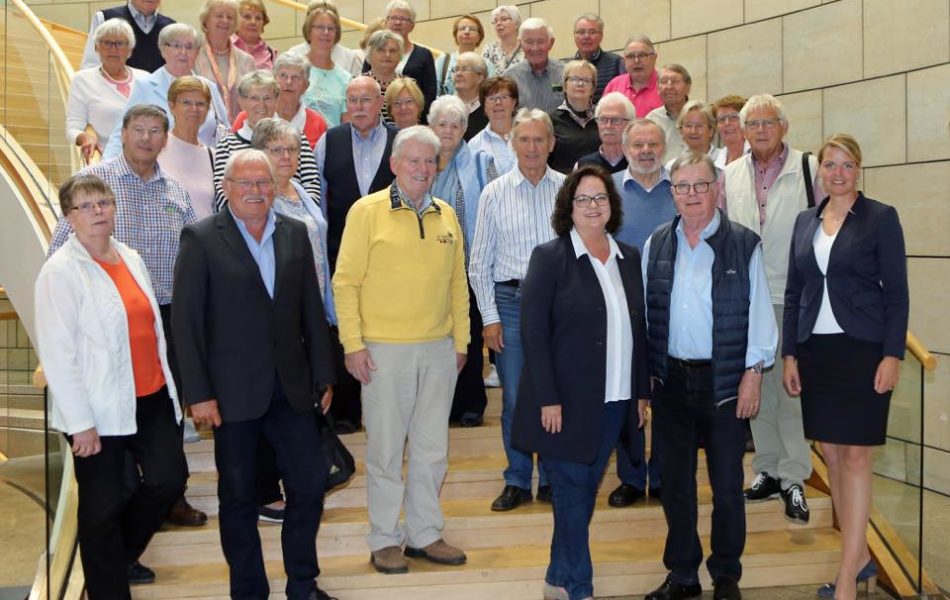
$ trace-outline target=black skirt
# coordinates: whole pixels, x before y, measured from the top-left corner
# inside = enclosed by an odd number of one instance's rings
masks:
[[[838,444],[868,446],[883,445],[885,440],[891,391],[879,395],[874,389],[874,377],[882,357],[882,344],[854,339],[846,334],[812,335],[798,347],[798,365],[802,388],[801,399],[805,438]]]

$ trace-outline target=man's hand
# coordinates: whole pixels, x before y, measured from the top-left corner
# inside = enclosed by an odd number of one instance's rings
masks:
[[[218,403],[214,398],[206,401],[190,405],[190,410],[196,429],[204,427],[216,427],[220,426],[222,422],[218,408]]]
[[[496,352],[500,352],[503,350],[504,346],[502,327],[501,323],[494,323],[485,326],[483,329],[483,337],[487,346],[492,350]]]
[[[89,429],[73,434],[72,447],[72,451],[76,457],[88,457],[97,454],[101,451],[101,442],[97,431],[94,427]]]
[[[647,419],[647,415],[650,405],[650,400],[642,398],[637,400],[638,423],[638,427],[642,428],[645,424]]]
[[[801,385],[799,373],[797,365],[797,360],[792,356],[784,356],[783,380],[783,384],[789,396],[797,396],[801,394]]]
[[[541,419],[542,427],[549,433],[557,433],[561,432],[562,422],[561,405],[556,405],[542,406],[541,411]]]
[[[457,372],[459,374],[464,367],[467,361],[467,354],[463,353],[458,353],[457,351],[456,356],[456,360]]]
[[[325,391],[321,397],[320,404],[320,408],[324,416],[328,411],[332,403],[333,395],[333,387],[328,385]]]
[[[737,418],[744,419],[753,417],[758,413],[760,400],[762,375],[747,369],[744,373],[739,385],[736,413]]]
[[[376,365],[369,353],[368,349],[364,349],[345,354],[345,368],[352,376],[363,384],[368,384],[371,380],[370,372],[376,370]]]

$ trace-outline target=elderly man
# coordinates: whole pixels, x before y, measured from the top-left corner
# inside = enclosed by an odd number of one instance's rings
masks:
[[[763,367],[772,365],[779,331],[770,304],[760,241],[757,234],[726,219],[717,208],[716,169],[708,156],[689,151],[672,164],[672,190],[679,216],[655,231],[645,245],[643,257],[651,377],[654,381],[653,434],[662,456],[663,504],[668,530],[663,559],[669,573],[663,585],[647,595],[645,600],[678,600],[701,595],[698,573],[703,553],[697,529],[696,455],[701,442],[704,448],[713,495],[711,554],[706,564],[715,586],[715,600],[740,600],[739,583],[746,528],[742,491],[745,432],[743,420],[754,416],[758,408]]]
[[[777,319],[781,319],[784,308],[784,296],[792,233],[796,215],[824,196],[817,181],[817,159],[791,148],[783,141],[789,127],[784,108],[778,99],[768,94],[752,96],[739,112],[740,124],[752,151],[727,165],[724,174],[725,205],[730,219],[761,235],[771,298]],[[781,496],[785,505],[785,518],[793,522],[807,523],[810,515],[804,493],[804,481],[812,472],[810,449],[804,437],[800,400],[789,396],[782,385],[784,370],[782,361],[765,373],[762,406],[757,417],[750,422],[756,453],[752,465],[757,477],[744,493],[748,502],[760,502]]]
[[[520,334],[520,317],[521,281],[526,273],[533,248],[556,237],[550,221],[556,195],[566,177],[547,166],[547,161],[555,142],[553,126],[549,116],[540,110],[525,108],[516,113],[510,141],[518,159],[516,167],[493,181],[484,189],[479,202],[474,239],[472,243],[469,276],[483,321],[483,336],[489,348],[496,352],[496,363],[503,387],[502,434],[508,465],[504,472],[505,486],[490,508],[495,511],[511,510],[532,499],[531,485],[534,462],[532,455],[516,449],[511,445],[511,430],[520,376],[524,360]],[[552,492],[539,462],[539,485],[536,496],[539,501],[550,502]]]
[[[221,544],[230,572],[231,598],[267,598],[270,591],[257,528],[258,510],[254,488],[258,440],[266,439],[274,450],[288,496],[281,538],[288,599],[325,600],[331,598],[317,586],[318,567],[315,541],[321,516],[327,471],[321,457],[314,405],[326,412],[331,402],[334,373],[329,337],[308,234],[303,223],[273,213],[274,187],[273,167],[263,151],[246,149],[233,153],[225,169],[224,191],[228,201],[227,209],[182,230],[180,255],[175,267],[175,306],[172,317],[181,360],[185,399],[196,423],[214,426]]]
[[[664,130],[666,141],[666,149],[662,161],[666,164],[676,158],[685,151],[687,147],[676,124],[677,119],[687,101],[691,86],[691,77],[684,66],[674,63],[663,65],[658,81],[659,87],[659,93],[663,101],[663,106],[656,108],[645,117],[655,122]]]
[[[659,94],[657,84],[658,76],[655,70],[657,53],[650,38],[644,35],[635,35],[628,40],[625,46],[623,56],[626,73],[617,76],[608,82],[604,89],[604,93],[617,92],[622,93],[629,98],[636,108],[637,117],[643,118],[653,110],[661,106],[663,102]]]
[[[368,537],[372,563],[380,573],[406,573],[409,565],[404,556],[423,558],[438,564],[459,565],[466,561],[465,553],[442,540],[443,519],[438,496],[448,465],[448,421],[457,375],[464,365],[469,341],[468,298],[462,230],[454,211],[447,203],[428,194],[437,170],[440,142],[428,127],[414,126],[401,131],[396,138],[390,163],[396,179],[389,187],[360,199],[350,210],[333,285],[347,370],[361,383],[367,441],[366,459],[367,496],[370,531]],[[408,436],[408,484],[402,480],[402,463]],[[405,506],[405,528],[400,527],[400,512]]]
[[[525,60],[509,67],[503,75],[514,80],[518,87],[519,107],[536,108],[548,113],[555,111],[564,101],[563,87],[564,66],[559,62],[549,56],[555,42],[553,28],[542,18],[528,18],[519,26],[519,41]]]
[[[620,194],[625,218],[620,230],[615,233],[616,239],[636,247],[642,254],[647,240],[657,227],[672,220],[676,215],[676,208],[671,194],[669,174],[661,161],[665,146],[664,133],[656,123],[645,119],[639,119],[631,122],[623,132],[623,148],[629,166],[624,172],[614,174],[614,181]],[[637,465],[633,464],[624,444],[617,444],[617,474],[621,484],[608,495],[608,504],[613,507],[625,507],[644,499],[648,484],[650,497],[657,500],[662,498],[661,454],[652,435],[650,457]],[[641,429],[635,433],[641,446],[640,454],[645,456],[645,432]]]
[[[595,114],[601,146],[598,151],[581,157],[575,167],[590,165],[598,166],[611,173],[616,173],[626,170],[629,165],[624,153],[623,133],[627,125],[636,118],[635,107],[624,95],[617,92],[611,92],[603,97],[596,105]]]
[[[157,12],[162,0],[131,0],[125,5],[97,11],[93,16],[80,68],[84,69],[100,65],[100,59],[95,50],[95,30],[107,20],[113,18],[123,19],[131,25],[135,38],[135,45],[126,64],[131,67],[137,68],[150,72],[156,71],[166,63],[160,51],[158,37],[163,28],[176,22],[172,19]]]
[[[137,251],[144,258],[158,302],[167,345],[167,358],[177,389],[181,390],[176,348],[171,329],[171,313],[173,269],[178,252],[179,238],[184,226],[197,220],[187,193],[179,182],[165,175],[157,163],[157,156],[165,145],[169,126],[168,117],[160,107],[152,105],[138,105],[129,109],[121,124],[122,152],[117,158],[103,161],[84,170],[103,179],[115,191],[115,238]],[[202,526],[208,521],[205,513],[192,508],[182,496],[176,504],[168,518],[170,523],[187,526]],[[50,256],[64,243],[73,231],[67,219],[59,219],[48,250]],[[137,562],[130,566],[129,575],[131,583],[152,583],[155,574]]]
[[[604,22],[601,17],[593,13],[584,13],[575,20],[574,27],[574,41],[577,51],[572,58],[576,60],[581,59],[586,60],[596,67],[597,73],[596,80],[597,82],[592,100],[595,104],[603,97],[605,85],[619,74],[625,72],[624,62],[619,55],[604,51],[601,47],[604,29]]]

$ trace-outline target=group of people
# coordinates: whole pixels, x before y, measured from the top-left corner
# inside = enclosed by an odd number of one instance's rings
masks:
[[[594,597],[588,531],[601,476],[615,449],[620,485],[609,493],[609,506],[624,508],[649,496],[662,502],[669,530],[663,559],[670,575],[647,599],[697,598],[703,552],[697,532],[696,451],[704,447],[713,494],[710,570],[717,599],[739,599],[746,503],[781,498],[787,520],[808,523],[804,483],[812,471],[808,439],[822,443],[844,547],[838,577],[818,594],[845,599],[877,572],[864,539],[870,504],[871,448],[884,442],[890,394],[897,380],[909,306],[903,237],[896,211],[858,191],[862,151],[852,136],[836,133],[811,157],[784,142],[789,125],[781,101],[769,95],[727,96],[711,104],[689,99],[690,72],[674,62],[657,68],[657,50],[647,36],[632,35],[620,56],[602,50],[604,20],[585,12],[574,21],[575,55],[563,63],[551,57],[555,31],[539,17],[522,20],[516,6],[499,6],[490,14],[497,39],[477,52],[486,35],[479,18],[465,14],[452,25],[458,51],[438,54],[410,40],[416,12],[406,0],[392,0],[365,38],[365,52],[342,47],[340,14],[331,0],[312,1],[302,24],[303,44],[279,54],[261,37],[268,15],[261,0],[206,0],[200,14],[201,31],[158,14],[158,0],[134,0],[95,14],[84,63],[71,92],[66,132],[91,163],[60,189],[62,215],[36,285],[37,345],[54,397],[53,423],[73,445],[80,498],[79,537],[89,598],[130,598],[129,584],[153,582],[154,574],[137,560],[162,521],[201,526],[208,518],[184,500],[188,469],[182,446],[183,414],[214,431],[222,547],[229,567],[232,598],[268,596],[257,520],[281,521],[287,597],[323,599],[315,546],[327,481],[316,420],[330,412],[343,432],[365,427],[370,561],[382,574],[406,573],[412,557],[454,566],[466,563],[465,552],[444,540],[439,491],[447,470],[449,422],[478,427],[485,411],[484,352],[488,347],[502,382],[503,489],[490,508],[506,512],[534,500],[553,504],[554,525],[544,598],[574,600]],[[754,481],[743,490],[747,421],[755,444]],[[647,453],[645,423],[653,428]]]

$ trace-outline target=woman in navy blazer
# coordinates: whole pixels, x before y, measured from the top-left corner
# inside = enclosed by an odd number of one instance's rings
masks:
[[[587,529],[594,509],[598,485],[611,452],[625,428],[641,428],[649,389],[640,256],[635,248],[616,242],[610,234],[619,228],[622,216],[620,199],[609,174],[598,167],[585,166],[568,176],[556,199],[551,223],[559,237],[534,249],[522,287],[521,334],[525,358],[513,423],[513,445],[527,452],[538,452],[545,465],[553,492],[554,520],[550,562],[545,579],[544,598],[572,600],[593,597],[592,572]],[[639,460],[637,445],[628,443],[632,458]]]
[[[832,497],[842,534],[842,557],[836,581],[817,590],[820,597],[855,598],[857,582],[873,585],[877,569],[870,556],[865,537],[870,507],[873,446],[884,444],[890,395],[899,378],[899,360],[903,359],[909,308],[905,247],[901,226],[895,208],[863,196],[856,187],[861,165],[861,150],[854,138],[846,134],[835,134],[824,143],[818,155],[820,180],[829,197],[816,207],[801,213],[796,220],[792,241],[785,299],[783,335],[784,383],[790,395],[801,395],[805,437],[819,441],[829,470]]]

